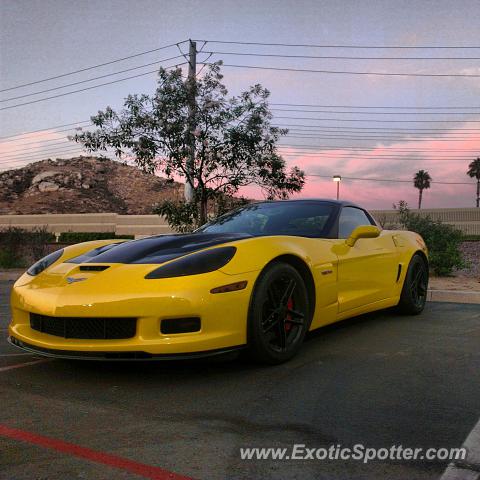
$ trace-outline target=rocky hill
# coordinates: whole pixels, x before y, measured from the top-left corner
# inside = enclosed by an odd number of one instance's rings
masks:
[[[183,185],[152,175],[146,174],[137,168],[107,159],[81,156],[68,159],[45,160],[33,163],[19,169],[0,172],[0,214],[74,213],[90,213],[113,212],[124,214],[150,214],[154,204],[163,200],[180,198],[183,194]]]

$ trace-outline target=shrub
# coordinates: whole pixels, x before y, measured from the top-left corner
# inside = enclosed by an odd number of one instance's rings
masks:
[[[55,235],[47,231],[45,227],[32,230],[26,230],[16,227],[9,227],[0,231],[0,268],[23,268],[30,265],[46,255],[50,252],[52,243],[55,242]],[[112,232],[67,232],[61,234],[59,238],[59,242],[70,244],[79,243],[92,240],[121,238],[132,239],[133,235],[116,235]]]
[[[423,217],[410,211],[406,202],[400,202],[398,207],[399,213],[399,220],[402,227],[408,230],[413,231],[421,235],[425,242],[429,250],[429,261],[431,269],[438,275],[443,276],[451,274],[454,269],[460,269],[466,266],[460,248],[460,244],[463,240],[463,233],[450,225],[445,224],[438,220],[434,220],[429,216]]]
[[[9,227],[0,231],[0,267],[5,268],[21,268],[26,266],[46,255],[48,252],[48,243],[54,241],[54,235],[47,231],[45,227],[39,228],[32,230],[26,230],[16,227]]]
[[[175,202],[168,200],[154,206],[153,212],[166,218],[168,223],[171,228],[180,233],[188,233],[192,232],[197,228],[201,226],[197,221],[199,217],[198,210],[198,205],[194,202],[189,203],[184,201]],[[207,221],[210,221],[232,210],[250,203],[251,201],[243,197],[239,197],[227,196],[222,194],[218,194],[212,198],[208,204],[208,216]]]
[[[72,244],[84,242],[97,240],[112,239],[132,239],[135,237],[132,235],[117,235],[113,232],[65,232],[60,234],[58,242]]]

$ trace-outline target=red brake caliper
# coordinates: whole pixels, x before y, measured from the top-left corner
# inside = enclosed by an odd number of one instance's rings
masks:
[[[285,327],[285,331],[289,332],[292,327],[292,323],[291,323],[288,321],[292,319],[291,315],[287,313],[286,318]],[[294,305],[292,296],[290,297],[287,302],[287,308],[290,310],[292,310]]]

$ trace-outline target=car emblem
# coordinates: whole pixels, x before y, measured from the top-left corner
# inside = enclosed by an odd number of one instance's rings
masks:
[[[70,284],[83,281],[88,279],[85,277],[81,277],[77,278],[73,277],[67,277],[67,283]]]

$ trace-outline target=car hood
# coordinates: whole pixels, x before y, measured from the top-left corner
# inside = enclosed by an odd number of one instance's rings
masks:
[[[67,260],[68,263],[94,263],[153,264],[160,264],[186,254],[214,246],[253,237],[251,235],[238,233],[194,233],[192,234],[187,234],[156,236],[115,244],[105,251],[103,247],[79,256]]]

